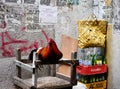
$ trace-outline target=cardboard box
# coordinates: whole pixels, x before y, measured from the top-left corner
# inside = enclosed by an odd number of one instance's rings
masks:
[[[85,84],[88,89],[106,89],[107,83],[107,81],[105,79],[104,81],[91,83]]]

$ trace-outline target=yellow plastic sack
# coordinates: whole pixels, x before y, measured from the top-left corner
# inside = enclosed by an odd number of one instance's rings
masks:
[[[107,26],[108,22],[104,20],[98,20],[94,19],[96,20],[86,20],[78,21],[78,46],[81,48],[92,47],[96,46],[105,47],[105,43],[107,30]]]

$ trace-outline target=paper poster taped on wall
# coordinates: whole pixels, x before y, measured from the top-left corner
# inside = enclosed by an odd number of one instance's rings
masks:
[[[24,0],[24,4],[35,4],[36,0]]]
[[[39,11],[37,7],[32,7],[34,8],[30,8],[26,9],[25,13],[26,13],[25,19],[25,23],[27,30],[25,31],[31,32],[40,31],[41,28],[39,24]]]
[[[6,10],[6,6],[4,4],[0,4],[0,13],[5,13]]]
[[[5,15],[2,13],[0,13],[0,31],[5,28],[6,28],[5,21]]]
[[[9,4],[14,3],[21,4],[21,0],[3,0],[3,2]]]
[[[79,5],[80,1],[81,0],[56,0],[56,5],[59,6],[72,5]]]
[[[40,0],[40,5],[50,5],[51,0]]]
[[[57,23],[57,7],[48,6],[42,5],[40,5],[39,8],[39,13],[40,11],[39,16],[39,22],[44,23],[53,23],[51,24]]]
[[[12,2],[13,3],[17,3],[18,0],[5,0],[5,2],[7,2],[11,3]]]
[[[94,0],[94,6],[93,4],[94,8],[93,6],[94,10],[94,13],[97,17],[98,19],[102,19],[106,20],[110,23],[112,23],[112,7],[111,0]]]

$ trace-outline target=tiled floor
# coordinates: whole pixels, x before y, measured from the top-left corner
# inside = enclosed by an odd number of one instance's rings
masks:
[[[79,82],[78,82],[76,86],[73,87],[73,89],[87,89],[85,85]]]

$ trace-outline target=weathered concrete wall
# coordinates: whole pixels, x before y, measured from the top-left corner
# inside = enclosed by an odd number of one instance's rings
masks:
[[[13,58],[3,58],[3,57],[14,56],[15,56],[15,48],[19,47],[19,48],[23,49],[23,55],[24,53],[28,54],[29,53],[31,49],[36,48],[36,46],[41,46],[45,45],[46,41],[46,39],[43,33],[39,29],[44,28],[48,36],[54,38],[55,35],[55,40],[60,48],[61,35],[64,34],[77,38],[78,36],[78,30],[77,21],[82,19],[86,19],[93,11],[99,19],[107,19],[111,24],[111,21],[109,13],[111,12],[109,8],[110,3],[108,3],[112,0],[78,0],[79,2],[79,4],[77,4],[69,6],[63,6],[59,5],[58,8],[58,22],[55,24],[51,26],[50,24],[49,26],[43,25],[39,26],[38,29],[34,29],[34,30],[38,32],[34,32],[33,29],[32,29],[28,30],[26,29],[25,24],[25,16],[24,9],[20,9],[24,7],[19,7],[19,5],[15,6],[9,6],[11,9],[9,8],[8,12],[6,12],[7,16],[1,15],[3,16],[1,21],[2,25],[0,25],[0,57],[2,57],[1,59],[0,60],[0,89],[12,89],[14,88],[13,83],[13,77],[15,74],[15,66],[13,60]],[[109,88],[107,89],[119,89],[119,80],[116,81],[117,78],[118,80],[118,76],[116,76],[119,71],[118,67],[119,63],[115,66],[116,62],[119,57],[118,58],[119,52],[119,44],[117,44],[116,48],[113,49],[114,53],[111,55],[116,55],[111,57],[109,65],[110,67],[109,83],[108,84]],[[109,6],[105,8],[108,8],[110,12],[107,12],[108,17],[104,16],[103,14],[107,15],[105,14],[107,13],[103,13],[105,9],[103,11],[103,9],[105,2],[106,1],[110,1],[106,4]],[[115,40],[120,36],[115,34],[115,35],[112,37],[116,39],[114,40],[112,45],[116,45],[116,43],[120,40]],[[5,26],[4,21],[5,19],[7,26]],[[42,3],[46,0],[41,0],[41,4]],[[11,16],[11,14],[14,16],[16,16],[16,18]],[[21,0],[18,0],[18,2],[19,4]],[[115,0],[114,2],[118,2],[119,1]],[[51,0],[51,1],[55,1],[57,0]],[[6,29],[2,29],[5,27],[6,27]],[[116,73],[114,76],[114,72],[116,72]],[[117,15],[116,9],[115,12]],[[14,7],[14,9],[12,9],[12,7]],[[11,12],[9,15],[9,11]],[[120,21],[115,20],[118,22]],[[61,0],[59,0],[56,1],[60,1]],[[93,10],[96,9],[96,11]],[[33,31],[31,32],[30,32],[31,30]],[[17,6],[17,11],[16,9]],[[117,10],[117,7],[115,7],[116,8]],[[11,31],[6,31],[9,30]],[[118,49],[117,51],[115,50]],[[116,71],[117,68],[117,72]]]
[[[111,56],[110,56],[111,58],[109,60],[109,69],[108,73],[109,71],[108,84],[108,89],[119,89],[120,87],[120,75],[119,77],[120,73],[120,69],[119,71],[120,65],[120,59],[119,61],[120,57],[120,41],[119,43],[120,39],[119,40],[120,36],[120,0],[113,0],[113,28],[111,34],[112,36],[110,44],[111,42],[111,47],[110,45],[111,49],[109,51],[111,52]]]
[[[71,36],[77,39],[78,35],[78,22],[77,24],[78,20],[86,19],[93,11],[92,8],[93,4],[93,0],[80,0],[80,1],[79,5],[73,5],[69,7],[67,6],[59,7],[58,10],[58,22],[56,26],[55,24],[55,38],[58,44],[59,45],[60,45],[61,37],[62,34],[67,34],[65,35]]]
[[[14,89],[13,82],[13,77],[14,77],[16,73],[15,72],[15,66],[14,61],[13,63],[14,58],[6,58],[8,59],[4,58],[1,58],[0,61],[0,89]]]

